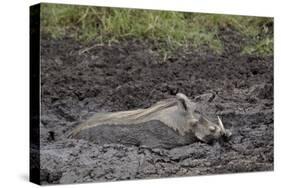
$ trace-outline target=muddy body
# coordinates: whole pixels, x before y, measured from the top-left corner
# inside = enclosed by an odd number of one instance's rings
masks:
[[[211,142],[223,136],[229,137],[230,133],[225,130],[220,119],[219,120],[219,124],[214,124],[201,115],[194,112],[195,104],[190,101],[184,94],[178,93],[175,97],[157,102],[157,103],[146,109],[140,109],[127,111],[104,113],[98,113],[81,124],[72,131],[69,136],[72,138],[89,140],[96,144],[115,143],[123,144],[142,145],[152,147],[158,147],[169,148],[182,145],[190,144],[196,141],[200,140],[204,142]]]
[[[100,125],[87,129],[81,130],[74,138],[79,139],[89,140],[95,143],[100,145],[116,143],[126,145],[145,146],[155,148],[172,148],[177,146],[181,146],[186,145],[198,141],[191,132],[184,135],[181,135],[176,131],[168,127],[163,122],[156,120],[152,120],[154,121],[149,121],[144,123],[140,123],[136,125],[124,125],[120,124],[116,125]]]

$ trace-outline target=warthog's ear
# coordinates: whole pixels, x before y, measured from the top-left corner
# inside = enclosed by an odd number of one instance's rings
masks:
[[[176,97],[178,101],[181,108],[185,111],[191,112],[193,111],[193,107],[191,102],[187,97],[187,96],[181,93],[177,93],[179,94],[176,94]]]

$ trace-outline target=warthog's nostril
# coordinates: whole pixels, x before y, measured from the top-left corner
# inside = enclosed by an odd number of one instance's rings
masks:
[[[229,141],[232,135],[232,133],[228,130],[226,130],[224,134],[222,136],[223,140],[226,140],[227,141],[228,139]]]
[[[225,131],[225,136],[229,138],[230,137],[232,136],[232,133],[228,130]]]

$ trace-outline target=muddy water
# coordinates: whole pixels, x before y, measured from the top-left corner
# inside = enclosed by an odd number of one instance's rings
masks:
[[[242,172],[262,171],[273,170],[273,57],[241,56],[237,47],[234,52],[229,45],[222,55],[216,55],[204,47],[197,49],[181,48],[170,57],[164,60],[157,52],[151,43],[133,40],[110,45],[100,45],[93,43],[86,45],[80,44],[70,39],[56,40],[46,38],[42,40],[41,88],[42,96],[42,119],[40,127],[41,135],[41,180],[42,184],[68,183],[165,177]],[[177,92],[183,92],[191,99],[198,104],[196,110],[215,120],[217,114],[221,117],[227,129],[231,130],[233,134],[232,138],[227,142],[217,142],[211,145],[199,142],[168,149],[130,145],[112,144],[99,145],[83,140],[67,139],[63,135],[74,128],[78,124],[97,112],[128,110],[138,108],[145,108],[160,100],[170,97]]]

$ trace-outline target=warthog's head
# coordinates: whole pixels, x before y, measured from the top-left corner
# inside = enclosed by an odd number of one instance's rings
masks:
[[[231,132],[230,131],[225,129],[220,117],[217,117],[217,123],[214,123],[210,121],[205,117],[203,115],[197,114],[194,113],[194,108],[192,104],[189,100],[184,94],[178,93],[176,96],[179,101],[181,107],[187,115],[187,125],[198,139],[204,142],[209,143],[220,138],[227,139],[231,136]]]
[[[202,116],[200,116],[199,119],[195,119],[192,125],[192,130],[197,138],[202,141],[207,143],[211,143],[212,141],[220,139],[220,138],[227,139],[231,136],[231,132],[229,130],[225,130],[225,129],[220,118],[218,116],[218,122],[217,124],[213,123]]]

